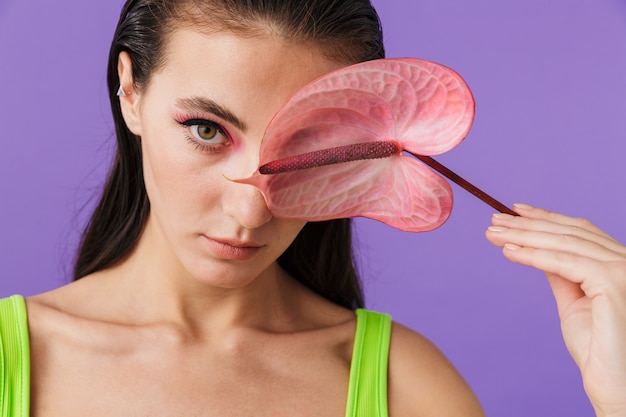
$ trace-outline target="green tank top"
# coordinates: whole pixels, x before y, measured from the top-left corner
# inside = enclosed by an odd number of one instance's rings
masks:
[[[391,319],[390,315],[359,309],[356,311],[357,317],[357,324],[351,365],[346,417],[388,417],[387,388],[387,375],[391,328]]]
[[[391,326],[391,319],[388,315],[360,309],[356,311],[357,322],[350,373],[349,389],[346,412],[346,417],[388,417],[387,392],[387,373]],[[26,306],[23,296],[17,295],[0,300],[0,417],[29,417],[30,399],[30,352]]]
[[[16,295],[6,299],[0,300],[0,417],[28,417],[30,405],[30,354],[26,308],[24,298]]]

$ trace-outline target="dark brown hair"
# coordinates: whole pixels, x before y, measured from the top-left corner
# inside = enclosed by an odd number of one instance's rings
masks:
[[[347,64],[385,57],[378,15],[368,0],[128,0],[123,8],[110,50],[108,66],[108,86],[117,139],[117,149],[112,169],[105,185],[102,196],[84,232],[74,270],[74,280],[113,265],[125,258],[135,247],[146,223],[150,207],[144,184],[140,140],[126,126],[121,113],[119,100],[116,94],[119,84],[117,65],[120,52],[128,52],[132,62],[134,87],[139,91],[149,83],[151,75],[164,63],[164,52],[169,36],[176,28],[186,26],[201,31],[229,30],[244,36],[271,34],[296,43],[305,43],[315,47],[326,57]],[[322,296],[340,305],[350,308],[362,307],[364,303],[362,291],[352,256],[351,223],[349,219],[307,223],[291,245],[278,260],[279,264],[294,277]]]

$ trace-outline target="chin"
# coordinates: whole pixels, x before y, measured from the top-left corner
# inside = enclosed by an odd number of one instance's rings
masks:
[[[206,286],[227,289],[237,289],[246,287],[250,285],[265,276],[273,276],[274,269],[271,265],[265,268],[261,268],[250,265],[243,265],[227,261],[225,262],[211,262],[213,265],[197,265],[189,270],[191,277],[197,282]]]

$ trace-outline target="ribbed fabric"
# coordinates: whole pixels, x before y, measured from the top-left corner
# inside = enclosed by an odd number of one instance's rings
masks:
[[[24,298],[18,295],[0,300],[0,417],[28,417],[30,404],[30,354],[27,319],[26,306]]]
[[[346,413],[346,417],[388,417],[387,388],[387,376],[391,326],[391,319],[389,315],[358,309],[356,331],[351,365],[349,389]]]

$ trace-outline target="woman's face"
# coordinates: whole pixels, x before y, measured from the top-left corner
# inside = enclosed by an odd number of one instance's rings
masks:
[[[292,242],[305,222],[274,218],[270,213],[260,192],[253,186],[235,183],[225,179],[248,177],[257,167],[260,143],[265,129],[274,114],[293,93],[312,80],[343,65],[324,59],[312,48],[302,45],[288,44],[275,37],[240,37],[229,32],[221,32],[209,35],[189,30],[179,30],[172,35],[167,48],[165,65],[155,73],[142,91],[122,98],[125,118],[130,129],[142,138],[145,183],[151,206],[150,215],[142,239],[149,239],[159,263],[165,262],[167,270],[186,273],[204,282],[224,287],[240,287],[251,281],[268,269]]]

